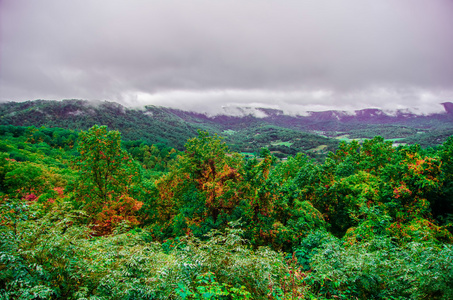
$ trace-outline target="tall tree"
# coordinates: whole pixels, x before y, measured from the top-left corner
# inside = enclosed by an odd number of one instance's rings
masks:
[[[177,163],[172,167],[171,171],[156,182],[159,193],[158,205],[160,218],[164,220],[172,219],[178,215],[177,219],[184,219],[185,226],[199,227],[202,223],[207,222],[213,225],[224,221],[218,219],[223,215],[230,215],[240,201],[240,187],[242,163],[242,158],[237,154],[230,154],[227,146],[217,135],[211,136],[206,132],[199,131],[198,137],[189,140],[185,146],[187,150],[178,157]]]
[[[106,126],[99,126],[95,125],[86,132],[82,131],[79,136],[79,149],[80,155],[76,165],[79,171],[75,192],[76,200],[80,207],[88,213],[90,223],[95,223],[103,227],[101,233],[109,232],[117,223],[123,220],[127,220],[133,223],[138,223],[133,213],[141,207],[141,203],[135,199],[140,190],[140,183],[141,181],[139,169],[127,152],[121,148],[121,134],[117,131],[108,131]]]

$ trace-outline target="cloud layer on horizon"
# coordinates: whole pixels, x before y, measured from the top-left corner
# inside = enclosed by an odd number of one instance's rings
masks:
[[[103,1],[3,0],[0,5],[0,100],[57,99],[71,98],[111,100],[134,106],[149,104],[168,106],[214,113],[224,106],[257,105],[280,108],[290,112],[317,109],[355,109],[367,107],[392,108],[417,107],[422,113],[440,109],[438,103],[453,100],[453,0],[382,0],[308,1],[278,0],[220,1],[196,0],[187,1],[161,0]]]

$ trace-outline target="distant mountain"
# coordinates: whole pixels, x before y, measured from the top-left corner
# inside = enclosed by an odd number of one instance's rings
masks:
[[[126,140],[141,140],[153,143],[161,143],[181,149],[188,138],[196,136],[199,129],[222,135],[234,150],[242,152],[254,152],[265,146],[281,156],[303,151],[321,152],[334,149],[340,139],[354,139],[369,138],[378,135],[404,143],[420,142],[424,146],[439,144],[448,136],[453,134],[453,103],[443,103],[445,112],[429,115],[417,115],[404,110],[388,113],[378,109],[365,109],[352,112],[336,111],[310,112],[303,116],[286,115],[280,110],[265,108],[242,108],[235,111],[236,115],[229,114],[212,116],[199,113],[155,106],[146,106],[141,109],[132,109],[113,102],[92,102],[81,100],[68,100],[58,101],[37,100],[33,101],[0,103],[0,125],[61,127],[76,130],[85,130],[95,124],[106,125],[111,129],[118,129]]]
[[[49,101],[43,100],[37,100],[17,103],[11,102],[0,104],[0,125],[59,127],[76,130],[85,130],[96,124],[106,125],[111,129],[116,129],[121,131],[125,139],[134,140],[142,139],[154,143],[163,143],[181,149],[188,137],[195,136],[198,128],[169,112],[165,108],[148,110],[137,110],[129,109],[117,103],[111,102],[100,102],[96,103],[80,100]]]

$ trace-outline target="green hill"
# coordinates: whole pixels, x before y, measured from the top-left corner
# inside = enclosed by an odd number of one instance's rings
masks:
[[[237,152],[258,152],[260,148],[267,147],[276,152],[278,156],[283,157],[302,151],[306,152],[324,145],[330,150],[334,149],[338,143],[336,140],[303,131],[299,129],[286,128],[269,123],[266,119],[262,119],[251,116],[237,117],[210,118],[202,114],[155,106],[147,106],[142,109],[132,109],[113,102],[101,102],[95,103],[82,100],[68,100],[58,101],[37,100],[18,103],[14,102],[0,104],[0,125],[47,127],[56,127],[75,130],[86,130],[96,124],[107,125],[109,129],[119,130],[126,141],[142,140],[154,144],[162,144],[182,150],[187,140],[197,135],[197,130],[203,130],[223,136],[228,144]]]

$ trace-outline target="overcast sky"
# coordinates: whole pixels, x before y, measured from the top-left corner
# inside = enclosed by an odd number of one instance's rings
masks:
[[[165,0],[76,0],[0,0],[0,101],[20,101],[36,99],[66,99],[71,98],[115,101],[132,106],[153,104],[214,113],[225,107],[246,106],[262,106],[280,108],[292,113],[309,110],[340,109],[346,110],[373,107],[386,109],[414,107],[425,113],[440,109],[439,103],[453,100],[453,0],[184,0],[179,1]]]

